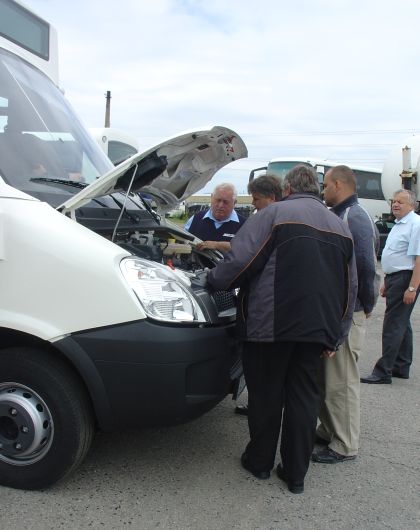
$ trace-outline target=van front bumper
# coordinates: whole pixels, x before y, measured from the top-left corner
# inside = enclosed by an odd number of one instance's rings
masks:
[[[91,396],[100,428],[107,430],[123,427],[157,426],[181,423],[199,416],[213,407],[231,392],[242,372],[238,345],[234,337],[234,324],[216,327],[202,327],[165,325],[144,320],[127,324],[80,332],[64,339],[55,344],[69,359],[80,373]]]

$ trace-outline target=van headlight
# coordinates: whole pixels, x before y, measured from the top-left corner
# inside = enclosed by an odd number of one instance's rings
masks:
[[[173,272],[169,267],[139,258],[124,258],[120,264],[121,270],[124,277],[133,290],[149,317],[157,320],[169,322],[205,322],[205,317],[194,297],[188,289],[191,281],[180,271]]]

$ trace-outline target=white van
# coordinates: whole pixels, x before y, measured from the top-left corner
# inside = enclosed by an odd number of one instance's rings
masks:
[[[193,237],[165,219],[164,213],[203,187],[222,166],[248,153],[239,135],[222,126],[202,128],[176,136],[114,167],[81,124],[55,83],[49,65],[55,51],[44,47],[55,42],[50,25],[17,3],[0,0],[0,93],[0,484],[23,489],[45,488],[64,476],[80,463],[89,449],[95,429],[110,430],[183,422],[203,414],[234,390],[241,372],[234,336],[235,302],[233,293],[209,293],[202,280],[204,269],[217,263],[216,253],[196,251]],[[37,33],[41,38],[20,43],[19,38]],[[158,205],[158,214],[149,207],[150,198]],[[6,35],[21,24],[24,30]]]

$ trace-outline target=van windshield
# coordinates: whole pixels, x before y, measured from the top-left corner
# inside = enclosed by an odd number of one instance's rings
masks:
[[[47,76],[23,60],[0,49],[0,175],[9,185],[36,195],[41,182],[52,182],[70,184],[68,192],[75,193],[79,191],[76,182],[82,186],[90,183],[113,167],[111,163],[79,121],[73,110],[61,92]]]

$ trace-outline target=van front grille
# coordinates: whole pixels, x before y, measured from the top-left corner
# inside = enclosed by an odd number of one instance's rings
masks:
[[[236,299],[234,291],[215,291],[211,295],[215,303],[218,313],[235,308],[236,304]]]

